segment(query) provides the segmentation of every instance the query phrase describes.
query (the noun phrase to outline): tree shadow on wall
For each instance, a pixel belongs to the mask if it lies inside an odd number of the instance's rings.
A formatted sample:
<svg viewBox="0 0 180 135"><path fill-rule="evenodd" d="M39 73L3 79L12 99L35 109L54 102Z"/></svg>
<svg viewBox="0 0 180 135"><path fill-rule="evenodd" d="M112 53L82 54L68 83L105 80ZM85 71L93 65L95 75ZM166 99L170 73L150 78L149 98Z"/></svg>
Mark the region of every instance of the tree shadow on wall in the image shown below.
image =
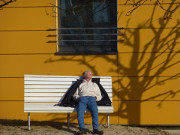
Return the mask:
<svg viewBox="0 0 180 135"><path fill-rule="evenodd" d="M173 4L171 4L161 18L159 18L159 28L156 28L153 24L153 20L155 12L157 6L155 4L152 14L151 18L143 24L139 24L138 28L132 29L126 29L125 33L129 33L124 36L125 45L132 49L132 55L130 61L129 60L130 66L128 67L124 66L120 59L118 62L118 68L120 73L119 74L123 76L119 81L120 88L122 89L119 94L121 101L119 113L121 118L128 119L128 124L141 124L141 107L142 103L148 101L152 100L153 101L157 99L159 109L162 105L163 101L164 101L170 98L173 99L180 90L173 90L173 89L166 91L158 90L154 96L142 99L143 94L147 92L152 90L155 86L163 85L168 81L179 78L180 73L178 72L169 76L163 76L162 74L176 66L180 63L180 60L176 60L180 51L180 50L177 50L179 34L179 28L180 24L179 20L172 28L167 28L168 23L170 23L173 14L177 9L173 12L169 12L173 9ZM140 34L143 28L148 29L147 31L154 34L153 35L150 40L143 45L143 49L141 51L141 47L140 38L141 40ZM128 78L128 83L124 85L123 78ZM119 58L121 57L121 53L119 53ZM132 38L134 39L133 41L129 40ZM132 101L134 102L127 102Z"/></svg>
<svg viewBox="0 0 180 135"><path fill-rule="evenodd" d="M7 5L13 2L16 2L16 0L0 0L0 8L2 8Z"/></svg>
<svg viewBox="0 0 180 135"><path fill-rule="evenodd" d="M129 66L124 65L122 59L121 61L121 56L125 54L125 52L118 52L117 58L111 57L108 55L93 55L89 57L85 55L81 56L59 56L59 59L53 59L51 58L45 61L45 63L58 62L76 62L78 66L82 65L87 67L87 69L91 70L94 74L98 76L98 69L95 64L90 63L95 61L100 58L118 68L116 69L110 68L109 71L110 72L118 73L118 76L114 76L115 80L112 84L118 83L118 90L113 86L113 94L114 96L118 95L120 101L120 105L118 109L114 114L120 115L120 118L127 119L128 124L141 124L141 106L143 102L150 101L156 101L158 102L157 106L160 108L162 106L163 102L170 98L173 99L180 91L180 90L174 90L173 88L170 90L158 90L155 95L142 99L142 96L146 93L153 90L155 86L163 85L167 82L174 79L178 79L180 74L179 71L169 76L162 76L162 74L172 69L180 63L180 60L176 59L180 52L177 48L179 35L179 29L180 23L178 20L175 25L170 28L166 28L171 21L173 13L177 11L177 7L172 13L173 4L170 4L167 10L159 20L158 24L160 28L156 28L153 23L155 12L157 5L155 5L150 19L143 24L139 24L138 28L133 28L135 29L128 28L128 23L125 30L124 41L124 45L132 49L132 52L127 52L127 54L130 54ZM147 30L154 34L150 38L146 43L141 44L140 40L142 35L140 34L142 30ZM56 118L57 114L52 114L55 120ZM127 79L129 81L124 82L123 79ZM77 119L74 116L73 119ZM130 39L134 39L133 41Z"/></svg>

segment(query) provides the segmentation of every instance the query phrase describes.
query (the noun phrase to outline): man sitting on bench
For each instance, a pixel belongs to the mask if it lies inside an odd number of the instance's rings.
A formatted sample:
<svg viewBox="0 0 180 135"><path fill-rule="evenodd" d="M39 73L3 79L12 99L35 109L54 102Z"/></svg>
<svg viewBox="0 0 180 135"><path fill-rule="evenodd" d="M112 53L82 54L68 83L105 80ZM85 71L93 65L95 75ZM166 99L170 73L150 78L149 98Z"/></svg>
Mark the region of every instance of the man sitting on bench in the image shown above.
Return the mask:
<svg viewBox="0 0 180 135"><path fill-rule="evenodd" d="M86 134L85 126L84 121L84 114L86 109L88 108L91 113L92 117L93 129L93 134L97 134L102 135L103 133L103 131L99 131L99 125L98 110L96 101L100 101L102 99L101 92L97 84L93 82L92 81L92 73L91 71L87 71L83 73L83 80L81 84L80 84L75 93L73 96L74 100L78 101L77 102L77 106L76 106L78 118L79 127L80 129L78 133L81 134Z"/></svg>

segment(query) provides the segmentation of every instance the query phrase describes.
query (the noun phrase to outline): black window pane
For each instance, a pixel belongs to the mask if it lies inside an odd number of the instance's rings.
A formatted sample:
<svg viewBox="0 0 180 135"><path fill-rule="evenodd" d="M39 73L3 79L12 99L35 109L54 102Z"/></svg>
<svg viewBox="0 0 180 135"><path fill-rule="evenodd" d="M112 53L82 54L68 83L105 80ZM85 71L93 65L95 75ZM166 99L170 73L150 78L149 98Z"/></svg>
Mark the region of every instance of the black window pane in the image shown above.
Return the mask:
<svg viewBox="0 0 180 135"><path fill-rule="evenodd" d="M60 0L60 8L59 13L60 17L59 24L60 31L59 29L60 36L59 40L60 46L59 45L60 50L59 51L63 53L86 53L90 52L95 53L113 53L117 52L117 1L115 0Z"/></svg>

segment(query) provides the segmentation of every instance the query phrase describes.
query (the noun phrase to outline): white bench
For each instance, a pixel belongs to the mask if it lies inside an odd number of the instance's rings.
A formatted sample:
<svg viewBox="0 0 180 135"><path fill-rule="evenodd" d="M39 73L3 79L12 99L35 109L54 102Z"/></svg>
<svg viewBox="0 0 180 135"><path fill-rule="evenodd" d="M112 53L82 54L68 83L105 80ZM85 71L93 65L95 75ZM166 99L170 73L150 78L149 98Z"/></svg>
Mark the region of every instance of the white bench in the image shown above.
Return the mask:
<svg viewBox="0 0 180 135"><path fill-rule="evenodd" d="M24 112L28 112L28 130L30 130L30 113L67 113L68 129L69 125L70 113L76 112L76 109L73 107L55 106L56 104L61 102L64 96L72 84L78 80L76 79L81 79L81 77L79 76L62 76L42 75L24 75ZM112 102L112 78L108 77L94 76L94 78L100 78L100 83L104 88L109 96L109 97ZM98 113L106 113L106 124L109 128L109 113L113 113L113 106L98 106Z"/></svg>

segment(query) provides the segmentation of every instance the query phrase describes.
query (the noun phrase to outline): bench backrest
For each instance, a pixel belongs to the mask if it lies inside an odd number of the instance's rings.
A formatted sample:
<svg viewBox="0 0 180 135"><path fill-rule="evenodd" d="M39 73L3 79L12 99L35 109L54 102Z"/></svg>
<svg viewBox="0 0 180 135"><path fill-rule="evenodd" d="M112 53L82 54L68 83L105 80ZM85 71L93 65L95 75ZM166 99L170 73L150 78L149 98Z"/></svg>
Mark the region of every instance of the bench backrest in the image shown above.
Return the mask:
<svg viewBox="0 0 180 135"><path fill-rule="evenodd" d="M78 76L62 76L44 75L24 75L24 102L27 103L44 103L42 102L48 103L46 102L53 103L51 102L56 103L61 102L64 96L72 84L78 80L76 79L80 79L82 77ZM105 89L109 96L112 102L112 79L111 77L93 76L95 78L100 78L100 82L101 84Z"/></svg>

